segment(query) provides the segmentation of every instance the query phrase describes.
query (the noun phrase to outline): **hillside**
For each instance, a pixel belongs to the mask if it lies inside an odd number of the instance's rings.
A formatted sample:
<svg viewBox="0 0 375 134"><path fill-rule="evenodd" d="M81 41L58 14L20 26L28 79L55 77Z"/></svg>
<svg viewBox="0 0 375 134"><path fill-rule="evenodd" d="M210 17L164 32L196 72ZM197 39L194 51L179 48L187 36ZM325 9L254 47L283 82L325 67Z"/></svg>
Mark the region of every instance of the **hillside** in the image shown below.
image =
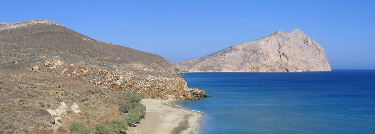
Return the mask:
<svg viewBox="0 0 375 134"><path fill-rule="evenodd" d="M160 56L136 50L126 47L109 43L105 43L91 38L71 30L60 24L49 21L27 21L14 24L2 24L0 28L0 40L3 53L13 53L19 57L18 53L29 54L34 57L41 56L59 56L68 60L75 61L83 61L104 64L139 63L147 65L156 64L166 69L170 69L167 71L174 71L171 64ZM18 60L28 60L26 59L22 59L18 58ZM6 62L11 59L5 61L3 60L0 62ZM9 58L15 58L13 56Z"/></svg>
<svg viewBox="0 0 375 134"><path fill-rule="evenodd" d="M169 62L157 55L114 44L99 41L71 30L60 24L44 20L36 20L16 23L0 23L0 133L24 133L30 131L46 130L55 128L65 132L72 122L78 122L90 126L107 123L123 115L119 110L119 104L125 102L124 93L135 93L142 94L145 98L189 100L199 99L206 96L203 90L189 88L186 82L178 73L176 68ZM54 109L64 112L52 115Z"/></svg>

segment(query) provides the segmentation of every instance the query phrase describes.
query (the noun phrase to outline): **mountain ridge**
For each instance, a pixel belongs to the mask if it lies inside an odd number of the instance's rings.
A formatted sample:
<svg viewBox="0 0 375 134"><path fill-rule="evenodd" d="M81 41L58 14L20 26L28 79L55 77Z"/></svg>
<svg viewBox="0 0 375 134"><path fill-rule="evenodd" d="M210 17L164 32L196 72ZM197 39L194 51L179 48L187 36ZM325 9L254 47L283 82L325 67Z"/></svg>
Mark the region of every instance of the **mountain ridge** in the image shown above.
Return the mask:
<svg viewBox="0 0 375 134"><path fill-rule="evenodd" d="M25 21L17 23L9 23L0 25L0 42L11 43L15 43L22 47L27 47L31 49L42 51L41 53L60 53L60 55L64 55L67 53L76 56L77 58L94 61L99 61L105 63L113 62L120 63L139 62L143 64L155 63L169 69L167 71L175 71L175 69L171 63L160 56L146 52L133 49L128 47L100 41L87 36L72 30L68 28L61 24L46 20L32 20L30 21ZM40 48L54 50L51 52L47 52ZM121 51L126 51L125 53Z"/></svg>
<svg viewBox="0 0 375 134"><path fill-rule="evenodd" d="M65 27L64 25L60 24L57 23L49 20L27 20L29 21L25 21L14 23L9 23L1 22L0 25L0 30L15 29L13 28L25 27L31 25L43 24L52 25L56 25Z"/></svg>

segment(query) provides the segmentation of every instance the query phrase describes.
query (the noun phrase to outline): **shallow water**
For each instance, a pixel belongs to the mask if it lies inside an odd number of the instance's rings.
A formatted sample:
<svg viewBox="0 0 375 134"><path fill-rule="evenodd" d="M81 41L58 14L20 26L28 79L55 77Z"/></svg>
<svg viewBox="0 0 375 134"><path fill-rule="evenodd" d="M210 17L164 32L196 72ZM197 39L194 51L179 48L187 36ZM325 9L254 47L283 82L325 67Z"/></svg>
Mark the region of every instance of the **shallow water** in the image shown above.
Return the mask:
<svg viewBox="0 0 375 134"><path fill-rule="evenodd" d="M247 134L251 133L258 134L330 134L334 133L347 134L375 134L375 70L339 70L330 72L282 73L187 73L183 75L188 82L190 87L204 89L213 97L198 101L185 102L180 104L185 107L201 111L206 114L199 132L203 134L227 134L231 133L240 134Z"/></svg>

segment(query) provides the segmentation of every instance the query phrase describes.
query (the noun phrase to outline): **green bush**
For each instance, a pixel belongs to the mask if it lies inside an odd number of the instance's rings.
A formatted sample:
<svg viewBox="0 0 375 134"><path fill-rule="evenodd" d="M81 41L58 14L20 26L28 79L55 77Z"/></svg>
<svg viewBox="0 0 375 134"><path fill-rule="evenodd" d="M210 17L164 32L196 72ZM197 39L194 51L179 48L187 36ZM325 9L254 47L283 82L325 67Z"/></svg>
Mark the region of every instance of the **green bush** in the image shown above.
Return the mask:
<svg viewBox="0 0 375 134"><path fill-rule="evenodd" d="M138 123L140 121L140 117L134 112L132 112L128 114L126 118L127 124L129 126L133 126L133 124Z"/></svg>
<svg viewBox="0 0 375 134"><path fill-rule="evenodd" d="M110 129L111 128L102 125L100 125L96 127L95 130L95 134L119 134L114 132Z"/></svg>
<svg viewBox="0 0 375 134"><path fill-rule="evenodd" d="M132 110L132 112L136 113L140 118L143 118L145 115L146 107L143 105L138 103L136 106L135 104L135 106Z"/></svg>
<svg viewBox="0 0 375 134"><path fill-rule="evenodd" d="M111 121L110 125L109 123L109 128L111 128L114 132L119 133L124 130L126 130L128 126L127 121L128 120L122 119L119 119Z"/></svg>
<svg viewBox="0 0 375 134"><path fill-rule="evenodd" d="M128 113L130 110L134 108L137 103L129 103L128 102L120 104L120 106L119 110L124 113Z"/></svg>
<svg viewBox="0 0 375 134"><path fill-rule="evenodd" d="M120 109L118 109L122 112L127 113L130 111L135 111L133 110L140 111L144 111L146 110L145 106L139 103L124 103L120 105Z"/></svg>
<svg viewBox="0 0 375 134"><path fill-rule="evenodd" d="M128 125L131 126L136 123L139 123L141 119L145 116L146 107L143 105L139 103L138 102L136 106L135 104L135 106L129 113L126 118L127 122Z"/></svg>
<svg viewBox="0 0 375 134"><path fill-rule="evenodd" d="M144 97L140 94L128 93L126 95L125 93L125 98L128 102L129 103L139 103L143 98Z"/></svg>
<svg viewBox="0 0 375 134"><path fill-rule="evenodd" d="M142 100L143 96L139 94L126 94L125 97L127 101L126 103L120 104L120 108L118 109L122 112L127 113L129 114L124 118L115 120L112 120L109 124L96 126L95 129L91 129L79 123L72 123L70 127L70 131L77 134L118 134L123 131L124 131L129 127L127 126L132 126L136 123L139 123L141 119L145 116L146 107L139 102Z"/></svg>
<svg viewBox="0 0 375 134"><path fill-rule="evenodd" d="M86 126L79 123L72 123L70 126L70 131L77 134L89 134L91 133L90 129L86 127Z"/></svg>
<svg viewBox="0 0 375 134"><path fill-rule="evenodd" d="M143 104L138 103L142 100L143 96L140 94L134 94L129 93L125 94L125 99L128 101L122 104L120 104L120 106L119 110L124 113L128 113L131 110Z"/></svg>
<svg viewBox="0 0 375 134"><path fill-rule="evenodd" d="M136 123L139 123L141 119L145 116L146 107L139 102L142 100L143 96L139 94L127 94L125 95L127 102L120 105L120 111L125 112L123 113L128 113L127 117L125 119L127 123L128 126L132 126Z"/></svg>

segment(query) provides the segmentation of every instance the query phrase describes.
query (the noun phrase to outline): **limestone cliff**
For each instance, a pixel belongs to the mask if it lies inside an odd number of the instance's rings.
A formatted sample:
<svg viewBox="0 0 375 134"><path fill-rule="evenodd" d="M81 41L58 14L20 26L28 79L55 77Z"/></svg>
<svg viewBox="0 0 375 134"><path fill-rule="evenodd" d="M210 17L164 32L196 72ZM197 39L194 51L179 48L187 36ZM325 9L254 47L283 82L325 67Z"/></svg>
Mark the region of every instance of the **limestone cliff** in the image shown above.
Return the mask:
<svg viewBox="0 0 375 134"><path fill-rule="evenodd" d="M332 71L328 60L323 48L314 40L300 30L297 29L290 33L278 31L266 37L253 41L232 46L204 57L188 60L177 64L177 66L180 70L190 72L293 72L316 71Z"/></svg>

